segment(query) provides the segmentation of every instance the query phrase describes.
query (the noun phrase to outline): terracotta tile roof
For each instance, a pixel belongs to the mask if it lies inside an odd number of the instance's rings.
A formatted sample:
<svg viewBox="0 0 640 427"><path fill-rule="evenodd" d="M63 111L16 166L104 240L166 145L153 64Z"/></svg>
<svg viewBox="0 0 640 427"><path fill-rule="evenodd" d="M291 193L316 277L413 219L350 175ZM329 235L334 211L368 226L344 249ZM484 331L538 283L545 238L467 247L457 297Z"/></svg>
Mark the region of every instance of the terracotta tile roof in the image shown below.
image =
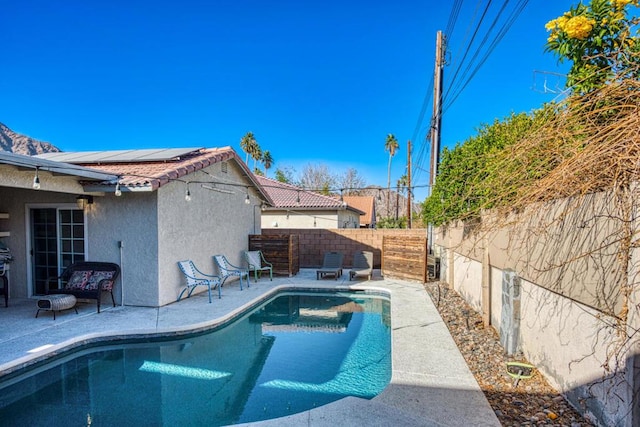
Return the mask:
<svg viewBox="0 0 640 427"><path fill-rule="evenodd" d="M263 188L264 192L270 197L273 202L273 207L278 208L293 208L298 209L321 208L336 209L344 207L342 202L332 197L326 196L310 191L308 191L296 186L260 176L254 176Z"/></svg>
<svg viewBox="0 0 640 427"><path fill-rule="evenodd" d="M223 147L221 148L199 149L181 156L162 161L136 161L117 163L76 163L93 169L111 173L120 176L119 182L121 186L132 189L139 188L146 188L154 190L171 181L207 167L215 163L233 159L244 169L248 177L253 178L253 175L231 147ZM104 182L101 184L114 186L114 182Z"/></svg>
<svg viewBox="0 0 640 427"><path fill-rule="evenodd" d="M344 196L343 199L348 205L353 207L365 213L360 216L360 225L367 227L376 222L375 211L375 201L373 196Z"/></svg>

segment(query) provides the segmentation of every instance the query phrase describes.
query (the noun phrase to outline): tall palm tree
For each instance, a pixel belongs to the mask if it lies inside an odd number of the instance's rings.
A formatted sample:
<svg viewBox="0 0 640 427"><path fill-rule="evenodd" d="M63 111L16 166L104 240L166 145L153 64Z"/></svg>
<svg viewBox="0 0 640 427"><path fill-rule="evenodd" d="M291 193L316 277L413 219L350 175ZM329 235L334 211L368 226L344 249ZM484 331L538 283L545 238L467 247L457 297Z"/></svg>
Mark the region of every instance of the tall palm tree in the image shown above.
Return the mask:
<svg viewBox="0 0 640 427"><path fill-rule="evenodd" d="M390 204L389 200L390 194L390 171L392 158L400 147L396 138L393 134L388 134L386 138L385 151L389 152L388 170L387 207L387 216L389 216L389 210Z"/></svg>
<svg viewBox="0 0 640 427"><path fill-rule="evenodd" d="M248 166L248 161L250 153L254 153L253 152L257 143L254 136L252 132L247 132L247 134L242 137L240 143L241 149L246 153L246 157L245 162Z"/></svg>
<svg viewBox="0 0 640 427"><path fill-rule="evenodd" d="M250 154L251 156L254 161L254 170L258 169L257 166L257 162L262 160L263 153L262 150L256 141L254 140L255 143Z"/></svg>
<svg viewBox="0 0 640 427"><path fill-rule="evenodd" d="M265 176L269 175L268 174L268 169L270 169L273 164L273 159L271 155L269 150L265 150L262 155L262 162L265 169Z"/></svg>

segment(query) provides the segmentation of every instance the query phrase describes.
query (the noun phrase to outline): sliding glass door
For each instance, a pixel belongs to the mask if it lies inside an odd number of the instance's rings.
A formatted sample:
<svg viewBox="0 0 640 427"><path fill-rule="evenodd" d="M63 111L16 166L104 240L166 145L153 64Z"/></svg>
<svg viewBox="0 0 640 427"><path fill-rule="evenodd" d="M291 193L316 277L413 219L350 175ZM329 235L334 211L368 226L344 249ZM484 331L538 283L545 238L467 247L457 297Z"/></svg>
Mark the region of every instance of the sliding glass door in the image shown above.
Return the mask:
<svg viewBox="0 0 640 427"><path fill-rule="evenodd" d="M75 262L84 260L86 253L84 214L81 209L63 208L34 208L30 209L31 243L31 255L33 295L41 295L45 293L45 286L47 278L58 276L65 267ZM58 283L50 283L50 288L56 288Z"/></svg>

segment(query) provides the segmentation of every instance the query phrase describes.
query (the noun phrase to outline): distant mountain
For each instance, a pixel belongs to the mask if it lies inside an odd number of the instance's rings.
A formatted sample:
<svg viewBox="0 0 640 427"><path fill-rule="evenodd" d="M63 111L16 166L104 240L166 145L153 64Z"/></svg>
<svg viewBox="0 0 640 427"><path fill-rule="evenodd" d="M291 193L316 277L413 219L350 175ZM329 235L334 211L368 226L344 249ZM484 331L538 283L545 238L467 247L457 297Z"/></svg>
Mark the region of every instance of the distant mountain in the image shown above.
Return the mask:
<svg viewBox="0 0 640 427"><path fill-rule="evenodd" d="M26 155L34 155L49 152L59 152L62 150L47 142L39 141L24 135L15 132L0 122L0 150Z"/></svg>
<svg viewBox="0 0 640 427"><path fill-rule="evenodd" d="M377 217L379 219L386 217L406 217L407 211L407 200L406 196L392 189L388 191L386 188L370 186L359 191L357 195L366 196L373 196L374 200ZM420 213L422 209L422 200L412 200L412 209L414 213Z"/></svg>

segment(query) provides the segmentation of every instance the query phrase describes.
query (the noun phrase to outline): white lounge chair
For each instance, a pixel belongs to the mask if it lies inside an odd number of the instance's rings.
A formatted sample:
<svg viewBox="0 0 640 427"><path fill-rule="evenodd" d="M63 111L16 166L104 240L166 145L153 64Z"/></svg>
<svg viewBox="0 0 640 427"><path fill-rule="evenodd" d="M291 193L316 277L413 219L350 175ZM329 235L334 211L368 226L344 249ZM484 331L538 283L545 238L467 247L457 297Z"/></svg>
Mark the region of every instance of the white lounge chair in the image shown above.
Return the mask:
<svg viewBox="0 0 640 427"><path fill-rule="evenodd" d="M198 270L191 260L186 260L184 261L179 261L178 265L185 277L187 283L185 287L179 295L177 301L179 301L185 291L188 291L187 297L190 297L197 286L207 286L208 288L209 303L211 303L211 288L218 288L219 298L221 298L221 283L218 276L205 274Z"/></svg>
<svg viewBox="0 0 640 427"><path fill-rule="evenodd" d="M228 261L224 255L214 255L213 259L218 269L221 281L221 286L223 286L226 280L230 277L239 277L240 283L240 289L242 290L243 277L247 279L247 285L249 288L249 275L248 270L232 264Z"/></svg>
<svg viewBox="0 0 640 427"><path fill-rule="evenodd" d="M273 272L272 264L266 261L261 251L244 251L245 258L247 262L249 272L254 271L254 279L256 283L258 279L258 275L262 276L261 275L263 271L269 271L270 280L272 280Z"/></svg>

